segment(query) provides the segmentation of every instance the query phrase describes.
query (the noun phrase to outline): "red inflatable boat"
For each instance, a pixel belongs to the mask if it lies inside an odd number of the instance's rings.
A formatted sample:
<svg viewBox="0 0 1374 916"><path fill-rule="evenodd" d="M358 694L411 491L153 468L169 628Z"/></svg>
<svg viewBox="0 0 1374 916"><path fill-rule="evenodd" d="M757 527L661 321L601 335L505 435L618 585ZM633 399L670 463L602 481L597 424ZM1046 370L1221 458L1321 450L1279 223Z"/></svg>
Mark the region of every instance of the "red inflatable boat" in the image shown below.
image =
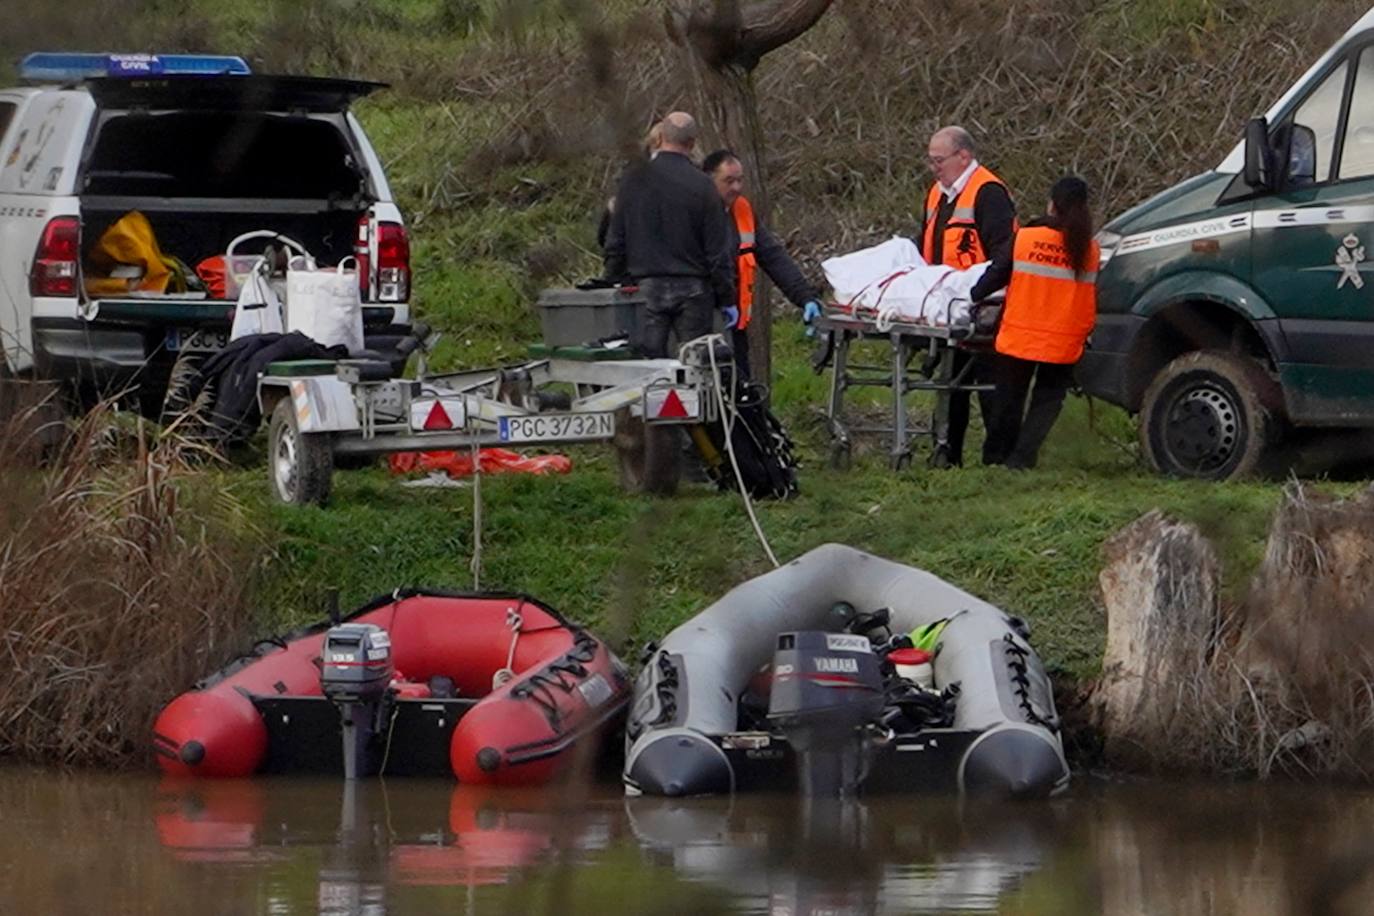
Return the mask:
<svg viewBox="0 0 1374 916"><path fill-rule="evenodd" d="M450 772L468 784L532 785L549 781L571 766L579 743L590 752L623 712L631 696L624 666L598 639L532 598L517 595L399 592L377 599L343 619L258 644L254 651L173 700L160 714L154 726L152 747L164 773L196 777L240 777L262 772L340 772L342 719L321 684L322 669L349 663L321 657L327 634L339 632L338 624L373 625L385 632L376 645L390 644L390 679L376 709L374 745L381 773L392 775Z"/></svg>

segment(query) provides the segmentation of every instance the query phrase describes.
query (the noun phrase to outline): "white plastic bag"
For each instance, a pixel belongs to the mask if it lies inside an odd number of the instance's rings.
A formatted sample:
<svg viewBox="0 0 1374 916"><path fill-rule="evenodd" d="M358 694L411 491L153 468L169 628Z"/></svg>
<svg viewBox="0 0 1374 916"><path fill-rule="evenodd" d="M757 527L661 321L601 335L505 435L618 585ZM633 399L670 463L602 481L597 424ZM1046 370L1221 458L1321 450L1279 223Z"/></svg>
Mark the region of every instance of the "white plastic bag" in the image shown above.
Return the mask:
<svg viewBox="0 0 1374 916"><path fill-rule="evenodd" d="M230 340L235 340L245 336L268 333L280 333L284 330L281 303L268 280L266 260L260 257L254 268L247 274L237 298L237 302L231 327Z"/></svg>
<svg viewBox="0 0 1374 916"><path fill-rule="evenodd" d="M364 350L362 305L356 259L346 258L335 268L319 268L310 257L294 257L288 262L286 296L286 327L288 331L299 331L324 346L343 345L351 354Z"/></svg>

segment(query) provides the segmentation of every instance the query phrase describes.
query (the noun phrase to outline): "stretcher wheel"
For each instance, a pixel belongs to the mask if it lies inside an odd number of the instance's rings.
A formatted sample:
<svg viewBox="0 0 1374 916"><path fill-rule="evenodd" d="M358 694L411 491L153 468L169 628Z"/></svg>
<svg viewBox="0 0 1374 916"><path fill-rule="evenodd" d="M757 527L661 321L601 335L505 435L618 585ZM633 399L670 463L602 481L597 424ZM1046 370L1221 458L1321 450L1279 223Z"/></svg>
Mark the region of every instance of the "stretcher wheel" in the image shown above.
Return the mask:
<svg viewBox="0 0 1374 916"><path fill-rule="evenodd" d="M829 455L829 466L832 470L847 471L852 467L852 448L849 443L841 441L831 443Z"/></svg>

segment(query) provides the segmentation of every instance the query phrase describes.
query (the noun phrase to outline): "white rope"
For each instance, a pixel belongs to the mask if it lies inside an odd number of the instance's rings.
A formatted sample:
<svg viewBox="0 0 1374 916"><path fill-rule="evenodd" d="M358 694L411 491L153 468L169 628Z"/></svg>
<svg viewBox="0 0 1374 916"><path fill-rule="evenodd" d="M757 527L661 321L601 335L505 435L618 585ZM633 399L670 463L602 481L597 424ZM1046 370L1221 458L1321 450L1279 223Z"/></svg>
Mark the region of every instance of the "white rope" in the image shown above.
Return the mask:
<svg viewBox="0 0 1374 916"><path fill-rule="evenodd" d="M708 356L717 403L720 410L726 448L733 469L736 482L753 529L766 555L775 568L781 565L777 559L760 524L754 509L753 502L743 482L733 444L733 429L738 413L731 398L728 403L724 397L722 376L716 360L716 343L725 341L722 335L713 334L705 338Z"/></svg>
<svg viewBox="0 0 1374 916"><path fill-rule="evenodd" d="M515 677L513 662L518 640L523 623L523 617L513 609L508 609L506 623L512 629L512 637L508 652L508 656L505 667L496 671L493 676L492 689L495 690Z"/></svg>
<svg viewBox="0 0 1374 916"><path fill-rule="evenodd" d="M481 591L480 583L482 548L482 511L480 450L477 428L474 425L471 442L471 452L473 468L473 550L470 565L475 591Z"/></svg>

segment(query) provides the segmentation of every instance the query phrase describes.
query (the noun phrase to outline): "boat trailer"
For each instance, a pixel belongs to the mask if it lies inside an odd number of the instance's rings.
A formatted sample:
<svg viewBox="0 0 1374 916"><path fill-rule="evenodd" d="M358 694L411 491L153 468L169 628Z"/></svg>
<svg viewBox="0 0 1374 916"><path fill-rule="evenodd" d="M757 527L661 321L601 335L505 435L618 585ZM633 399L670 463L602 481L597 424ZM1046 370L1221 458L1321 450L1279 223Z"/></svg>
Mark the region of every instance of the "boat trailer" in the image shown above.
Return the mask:
<svg viewBox="0 0 1374 916"><path fill-rule="evenodd" d="M518 365L435 375L427 374L422 361L417 379L395 378L389 363L372 360L314 360L273 363L259 379L258 398L263 417L269 417L269 473L275 498L287 504L323 504L327 499L337 458L374 458L395 452L460 450L521 445L607 441L617 444L625 488L670 494L676 487L684 438L670 427L714 422L718 416L717 386L728 359L712 358L707 337L684 345L677 359L617 359L614 351L542 347L548 354Z"/></svg>

